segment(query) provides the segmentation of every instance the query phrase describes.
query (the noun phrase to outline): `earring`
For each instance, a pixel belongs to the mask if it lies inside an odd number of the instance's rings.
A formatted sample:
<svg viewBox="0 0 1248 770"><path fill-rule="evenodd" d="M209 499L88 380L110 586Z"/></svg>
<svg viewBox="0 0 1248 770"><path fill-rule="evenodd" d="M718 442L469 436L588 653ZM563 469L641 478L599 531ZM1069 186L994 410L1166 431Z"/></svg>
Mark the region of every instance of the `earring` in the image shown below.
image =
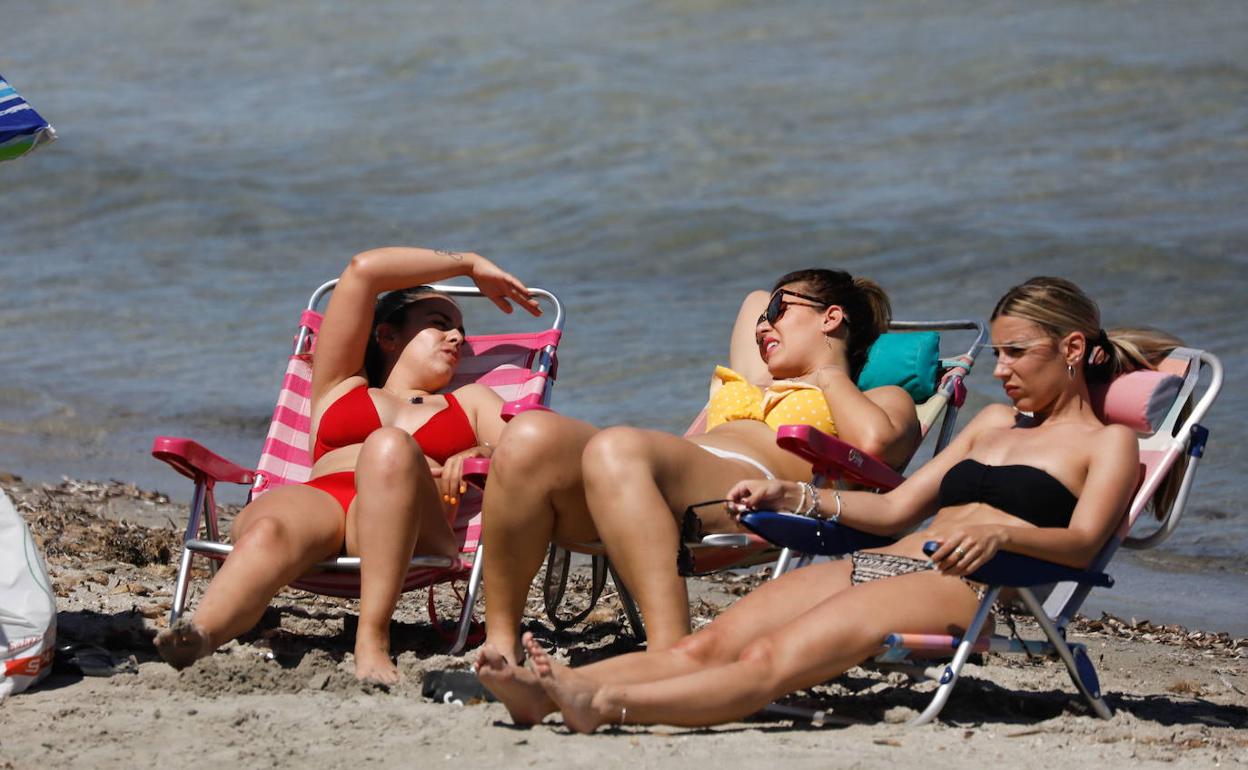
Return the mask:
<svg viewBox="0 0 1248 770"><path fill-rule="evenodd" d="M1074 379L1074 368L1072 364L1068 364L1067 369L1069 378L1072 380Z"/></svg>

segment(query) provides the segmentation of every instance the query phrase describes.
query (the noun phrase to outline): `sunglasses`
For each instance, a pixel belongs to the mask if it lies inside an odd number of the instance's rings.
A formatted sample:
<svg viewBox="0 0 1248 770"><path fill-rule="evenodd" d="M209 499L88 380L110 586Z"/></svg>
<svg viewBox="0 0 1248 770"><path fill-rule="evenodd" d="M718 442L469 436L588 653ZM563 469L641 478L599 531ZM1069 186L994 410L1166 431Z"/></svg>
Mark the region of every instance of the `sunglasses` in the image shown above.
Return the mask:
<svg viewBox="0 0 1248 770"><path fill-rule="evenodd" d="M785 289L780 289L772 294L765 311L759 317L755 325L761 325L764 321L769 325L773 325L782 317L789 306L826 308L831 306L816 297ZM788 295L811 301L813 304L797 303L784 300L784 295Z"/></svg>

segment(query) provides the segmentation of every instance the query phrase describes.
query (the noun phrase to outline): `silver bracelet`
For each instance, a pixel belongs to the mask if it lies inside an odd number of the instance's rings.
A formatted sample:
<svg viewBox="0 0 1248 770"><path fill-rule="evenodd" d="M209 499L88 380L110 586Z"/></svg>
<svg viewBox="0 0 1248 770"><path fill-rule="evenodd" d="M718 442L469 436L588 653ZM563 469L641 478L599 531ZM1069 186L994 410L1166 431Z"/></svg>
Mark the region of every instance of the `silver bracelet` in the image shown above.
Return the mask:
<svg viewBox="0 0 1248 770"><path fill-rule="evenodd" d="M829 521L833 523L837 523L841 517L842 511L842 501L838 489L832 489L836 506L836 510L833 516L829 517Z"/></svg>
<svg viewBox="0 0 1248 770"><path fill-rule="evenodd" d="M793 513L800 515L805 515L801 512L806 508L807 502L807 492L805 486L803 486L801 482L798 482L799 491L801 496L798 505L794 508Z"/></svg>

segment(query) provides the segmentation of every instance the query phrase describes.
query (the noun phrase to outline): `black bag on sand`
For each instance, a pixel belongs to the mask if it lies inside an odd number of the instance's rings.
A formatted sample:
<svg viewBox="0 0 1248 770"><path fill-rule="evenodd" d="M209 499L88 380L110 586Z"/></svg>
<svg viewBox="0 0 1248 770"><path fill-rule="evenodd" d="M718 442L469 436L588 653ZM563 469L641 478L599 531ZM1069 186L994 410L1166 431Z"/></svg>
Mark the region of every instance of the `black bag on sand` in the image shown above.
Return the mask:
<svg viewBox="0 0 1248 770"><path fill-rule="evenodd" d="M474 672L462 670L442 670L425 673L422 683L421 695L436 702L458 705L470 705L475 703L496 701L495 697L484 687Z"/></svg>

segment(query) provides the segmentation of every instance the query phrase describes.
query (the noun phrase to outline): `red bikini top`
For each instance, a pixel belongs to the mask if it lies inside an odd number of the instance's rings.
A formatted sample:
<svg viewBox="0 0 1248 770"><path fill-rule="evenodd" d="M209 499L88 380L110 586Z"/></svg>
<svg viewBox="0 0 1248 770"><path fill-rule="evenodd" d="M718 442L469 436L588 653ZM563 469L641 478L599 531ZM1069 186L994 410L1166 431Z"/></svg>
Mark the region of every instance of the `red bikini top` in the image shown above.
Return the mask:
<svg viewBox="0 0 1248 770"><path fill-rule="evenodd" d="M360 385L338 398L322 415L313 446L312 456L314 462L331 450L362 443L368 435L382 426L380 417L366 385ZM454 396L449 393L445 395L447 406L435 414L412 434L424 453L440 464L452 455L477 445L475 433L462 407Z"/></svg>

